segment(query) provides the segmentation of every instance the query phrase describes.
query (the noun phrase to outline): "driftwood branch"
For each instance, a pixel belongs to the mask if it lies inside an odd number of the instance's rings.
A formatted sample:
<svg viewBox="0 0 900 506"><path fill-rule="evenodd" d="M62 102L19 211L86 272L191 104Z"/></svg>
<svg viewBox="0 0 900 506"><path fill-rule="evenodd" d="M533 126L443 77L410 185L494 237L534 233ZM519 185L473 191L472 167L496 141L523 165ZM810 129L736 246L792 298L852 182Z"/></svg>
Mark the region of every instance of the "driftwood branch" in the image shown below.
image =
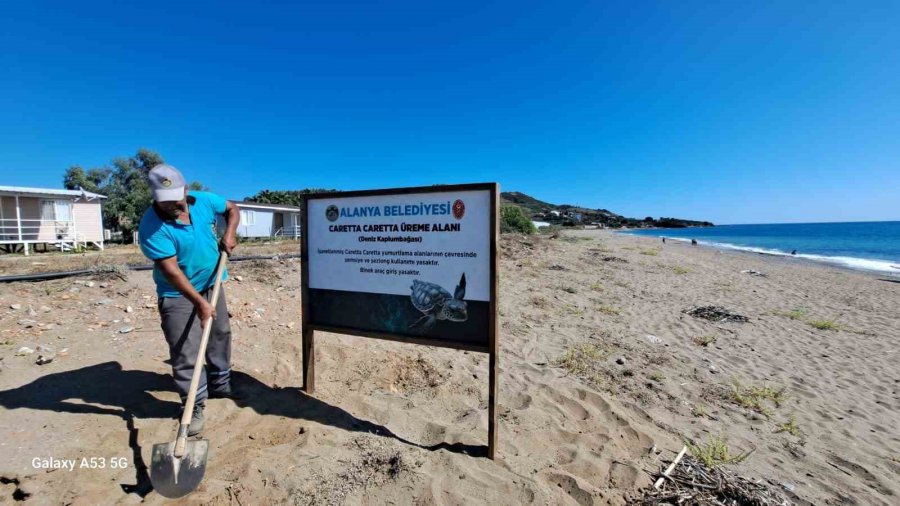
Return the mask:
<svg viewBox="0 0 900 506"><path fill-rule="evenodd" d="M654 483L654 488L658 489L669 475L671 473L687 451L687 446L683 446L681 450L677 455L668 468L663 472L661 477Z"/></svg>

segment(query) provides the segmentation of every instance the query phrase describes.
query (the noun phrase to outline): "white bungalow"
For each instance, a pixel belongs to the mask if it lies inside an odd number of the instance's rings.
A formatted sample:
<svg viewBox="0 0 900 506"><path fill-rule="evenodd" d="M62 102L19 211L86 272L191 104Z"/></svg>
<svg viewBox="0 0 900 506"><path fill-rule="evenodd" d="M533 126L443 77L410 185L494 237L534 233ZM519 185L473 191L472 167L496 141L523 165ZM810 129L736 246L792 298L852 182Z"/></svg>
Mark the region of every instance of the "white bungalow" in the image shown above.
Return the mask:
<svg viewBox="0 0 900 506"><path fill-rule="evenodd" d="M241 201L232 201L240 210L240 224L237 231L238 235L245 238L252 238L283 237L296 239L300 237L300 216L301 208L296 206L277 204L271 204ZM218 228L222 231L225 225L224 220L220 218L218 222Z"/></svg>
<svg viewBox="0 0 900 506"><path fill-rule="evenodd" d="M92 244L101 249L104 245L101 202L105 196L82 190L69 190L4 186L0 186L0 246L8 252L16 252L21 247L26 256L34 245L43 245L43 249L54 248L65 251L81 246Z"/></svg>

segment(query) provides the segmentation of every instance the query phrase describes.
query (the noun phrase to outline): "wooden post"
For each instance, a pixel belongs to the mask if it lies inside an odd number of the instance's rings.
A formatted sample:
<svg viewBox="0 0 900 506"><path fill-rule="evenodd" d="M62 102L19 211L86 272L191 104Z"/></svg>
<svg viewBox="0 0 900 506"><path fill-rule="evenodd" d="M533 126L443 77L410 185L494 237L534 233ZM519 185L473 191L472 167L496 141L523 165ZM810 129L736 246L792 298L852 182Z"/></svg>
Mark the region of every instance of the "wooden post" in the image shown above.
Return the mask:
<svg viewBox="0 0 900 506"><path fill-rule="evenodd" d="M18 235L18 240L23 243L24 252L25 256L29 256L28 244L25 242L23 242L20 209L19 196L17 195L15 196L16 208L16 215Z"/></svg>
<svg viewBox="0 0 900 506"><path fill-rule="evenodd" d="M315 386L315 362L314 339L314 330L304 326L302 333L303 365L303 381L304 391L308 394L313 394Z"/></svg>
<svg viewBox="0 0 900 506"><path fill-rule="evenodd" d="M306 230L307 226L307 213L308 205L305 198L302 203L301 216L301 245L301 311L302 347L303 385L304 391L308 394L313 394L315 386L315 366L314 331L310 326L308 283L309 279L308 247Z"/></svg>
<svg viewBox="0 0 900 506"><path fill-rule="evenodd" d="M490 258L492 275L490 293L490 304L491 324L489 331L489 393L488 446L488 458L494 460L496 456L496 450L498 438L497 429L497 422L498 418L497 407L499 389L498 385L499 325L498 299L499 291L499 280L497 250L497 242L499 235L499 185L496 185L494 190L491 194L492 227L490 245Z"/></svg>

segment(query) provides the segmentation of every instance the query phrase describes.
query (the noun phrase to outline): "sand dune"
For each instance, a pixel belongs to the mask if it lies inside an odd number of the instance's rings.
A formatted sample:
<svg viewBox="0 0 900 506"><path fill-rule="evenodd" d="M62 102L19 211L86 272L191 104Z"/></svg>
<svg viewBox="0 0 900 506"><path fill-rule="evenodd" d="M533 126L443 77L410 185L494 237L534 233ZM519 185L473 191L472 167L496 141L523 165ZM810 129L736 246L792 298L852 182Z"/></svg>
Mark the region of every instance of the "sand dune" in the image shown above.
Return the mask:
<svg viewBox="0 0 900 506"><path fill-rule="evenodd" d="M314 398L300 392L299 263L234 264L243 281L226 284L234 324L236 381L252 395L238 405L227 400L209 400L206 437L211 443L208 474L199 490L181 502L188 504L621 504L651 482L651 474L687 440L700 444L719 436L734 454L755 451L734 469L746 476L768 482L796 501L816 503L896 504L899 492L898 373L900 285L862 274L756 255L735 253L583 230L556 239L503 237L501 261L500 449L497 461L482 458L487 430L487 361L485 355L328 334L317 336L317 390ZM0 286L0 359L0 494L45 504L163 503L150 489L145 470L151 444L172 438L178 406L170 386L149 273L143 272L101 288L78 287L70 280ZM127 457L127 469L35 470L31 459L48 458ZM682 310L711 304L750 318L748 323L714 323L685 314ZM43 344L70 351L49 364L37 367L32 356L15 356L19 347ZM752 386L784 397L748 402ZM50 313L23 314L29 307L52 306ZM815 321L838 323L835 330L813 328ZM136 327L132 333L117 333L124 324ZM765 278L740 272L748 269L764 272ZM38 322L29 328L18 321L30 318Z"/></svg>

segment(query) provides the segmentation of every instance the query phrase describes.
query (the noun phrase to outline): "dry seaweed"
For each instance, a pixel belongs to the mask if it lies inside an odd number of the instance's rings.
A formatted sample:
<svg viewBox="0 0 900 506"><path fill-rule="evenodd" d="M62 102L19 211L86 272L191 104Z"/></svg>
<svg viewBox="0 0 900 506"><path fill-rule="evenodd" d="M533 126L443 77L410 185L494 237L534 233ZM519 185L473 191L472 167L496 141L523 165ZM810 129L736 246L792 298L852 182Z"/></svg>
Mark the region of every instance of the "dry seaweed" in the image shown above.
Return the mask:
<svg viewBox="0 0 900 506"><path fill-rule="evenodd" d="M684 310L683 312L692 316L716 322L737 322L742 323L750 321L746 316L732 313L723 307L717 306L703 306Z"/></svg>

